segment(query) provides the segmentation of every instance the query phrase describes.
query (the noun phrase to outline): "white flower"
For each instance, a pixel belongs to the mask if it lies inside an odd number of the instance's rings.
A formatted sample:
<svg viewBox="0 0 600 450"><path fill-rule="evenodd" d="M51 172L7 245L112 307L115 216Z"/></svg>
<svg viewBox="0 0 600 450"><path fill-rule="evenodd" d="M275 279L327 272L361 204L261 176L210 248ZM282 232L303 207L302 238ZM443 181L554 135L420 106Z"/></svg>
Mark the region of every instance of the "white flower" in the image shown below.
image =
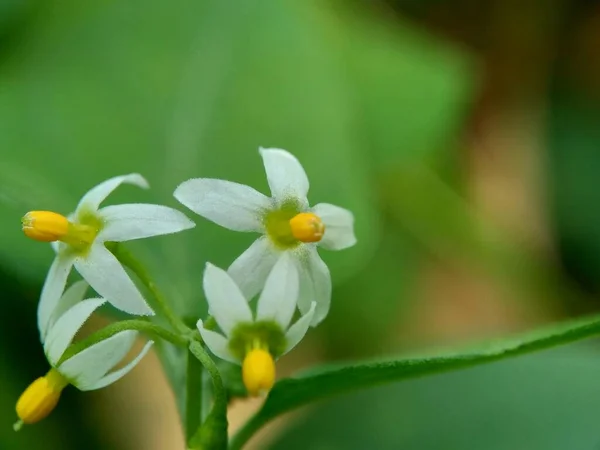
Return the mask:
<svg viewBox="0 0 600 450"><path fill-rule="evenodd" d="M48 316L55 307L64 289L67 278L73 266L100 296L107 299L113 306L127 313L143 315L152 315L152 311L120 263L104 244L109 241L119 242L173 233L191 228L196 225L179 211L165 206L149 204L131 204L113 205L99 208L102 201L116 188L124 182L148 189L147 181L139 174L130 174L109 179L93 188L83 196L74 212L66 218L58 214L45 211L32 211L23 217L23 229L26 235L36 240L53 242L53 247L57 254L49 270L41 295L37 316ZM47 329L42 328L42 336L46 335Z"/></svg>
<svg viewBox="0 0 600 450"><path fill-rule="evenodd" d="M42 340L45 355L52 368L56 369L71 384L83 391L99 389L113 383L128 373L143 358L154 342L149 340L137 357L124 367L113 372L107 373L129 353L139 333L132 330L124 330L85 349L64 361L60 362L61 358L77 332L96 309L106 303L105 299L98 298L82 300L88 285L83 281L78 281L66 290L51 315L42 317L38 325L40 332L44 329L48 330L46 338Z"/></svg>
<svg viewBox="0 0 600 450"><path fill-rule="evenodd" d="M307 314L313 300L318 303L312 322L313 327L325 318L329 310L331 298L331 278L328 268L317 253L317 246L330 250L340 250L353 246L356 242L353 227L354 218L350 211L327 203L320 203L311 208L307 199L309 184L306 174L298 160L286 150L260 148L272 196L268 197L248 186L223 180L202 178L189 180L181 184L174 193L175 198L193 211L219 225L235 231L258 232L264 234L231 264L228 270L247 298L251 298L258 293L279 255L283 252L289 253L294 257L296 269L300 272L300 290L298 306L302 313Z"/></svg>
<svg viewBox="0 0 600 450"><path fill-rule="evenodd" d="M316 302L312 302L307 312L290 327L291 321L295 310L299 287L298 273L293 268L293 261L288 254L284 253L275 264L267 279L258 301L256 315L254 316L246 299L235 282L227 272L209 263L205 269L203 282L204 290L209 306L209 313L213 316L224 335L206 328L201 319L197 325L204 342L215 355L225 360L242 365L244 381L249 392L254 395L269 390L274 381L275 375L274 360L288 352L298 344L307 332L315 312Z"/></svg>
<svg viewBox="0 0 600 450"><path fill-rule="evenodd" d="M124 330L94 344L63 360L66 351L76 333L95 310L107 302L103 299L82 299L88 286L84 281L79 281L66 290L55 308L50 314L41 316L38 325L41 333L44 352L51 368L45 376L37 379L26 389L17 402L16 410L20 420L15 425L16 431L24 424L35 423L47 416L57 404L63 389L70 384L83 391L99 389L115 382L128 373L145 355L152 345L152 341L147 342L139 354L125 366L117 370L110 372L127 354L131 350L138 333L132 330ZM41 331L48 330L47 334Z"/></svg>

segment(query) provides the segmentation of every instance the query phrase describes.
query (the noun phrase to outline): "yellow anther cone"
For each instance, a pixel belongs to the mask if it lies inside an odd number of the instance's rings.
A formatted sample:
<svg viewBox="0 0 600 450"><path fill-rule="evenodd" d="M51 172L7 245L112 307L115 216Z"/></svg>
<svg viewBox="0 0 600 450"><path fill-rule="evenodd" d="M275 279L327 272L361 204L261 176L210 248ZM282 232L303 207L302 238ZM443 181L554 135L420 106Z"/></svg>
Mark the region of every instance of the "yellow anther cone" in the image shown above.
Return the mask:
<svg viewBox="0 0 600 450"><path fill-rule="evenodd" d="M292 233L295 238L302 242L317 242L321 240L325 230L325 226L319 217L313 213L300 213L293 217L289 222Z"/></svg>
<svg viewBox="0 0 600 450"><path fill-rule="evenodd" d="M51 242L59 240L69 233L69 222L67 218L57 213L46 211L30 211L22 219L22 228L25 235L34 240L45 242Z"/></svg>
<svg viewBox="0 0 600 450"><path fill-rule="evenodd" d="M264 395L270 391L274 384L276 371L273 358L269 352L262 349L258 348L250 351L243 360L242 370L243 382L250 396L255 396Z"/></svg>
<svg viewBox="0 0 600 450"><path fill-rule="evenodd" d="M46 376L36 379L22 394L16 404L16 412L20 420L14 426L16 431L24 424L33 424L43 419L49 415L58 403L62 390L68 385L68 381L59 373L55 369L51 369Z"/></svg>

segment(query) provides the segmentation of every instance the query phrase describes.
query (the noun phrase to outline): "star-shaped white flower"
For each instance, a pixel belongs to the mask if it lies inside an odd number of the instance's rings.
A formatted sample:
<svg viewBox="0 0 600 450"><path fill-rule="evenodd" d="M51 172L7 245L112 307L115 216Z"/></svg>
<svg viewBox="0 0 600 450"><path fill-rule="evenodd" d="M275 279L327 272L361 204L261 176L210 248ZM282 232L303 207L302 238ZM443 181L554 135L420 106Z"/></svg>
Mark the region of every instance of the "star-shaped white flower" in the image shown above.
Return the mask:
<svg viewBox="0 0 600 450"><path fill-rule="evenodd" d="M295 309L299 290L298 272L292 268L294 264L289 255L284 253L278 260L269 275L258 300L256 315L253 314L246 299L235 282L227 272L207 262L203 280L204 291L209 305L209 313L213 316L224 335L206 328L202 320L198 321L197 325L204 342L215 355L225 360L242 365L245 384L251 394L257 394L269 390L275 380L274 360L290 351L300 342L307 332L315 312L316 302L312 302L306 314L290 326Z"/></svg>
<svg viewBox="0 0 600 450"><path fill-rule="evenodd" d="M331 279L329 269L317 253L317 246L330 250L340 250L353 246L356 242L353 228L354 218L350 211L334 205L323 203L310 207L307 198L309 183L306 173L297 159L285 150L260 148L272 197L268 197L248 186L224 180L203 178L189 180L181 184L174 193L175 198L191 210L223 227L236 231L263 233L240 257L233 262L228 271L247 298L251 298L259 292L268 274L281 253L285 252L292 255L300 275L300 291L298 306L301 312L307 314L314 299L318 304L312 320L313 327L325 318L329 310L331 298Z"/></svg>
<svg viewBox="0 0 600 450"><path fill-rule="evenodd" d="M26 389L17 402L16 409L19 420L15 425L16 431L24 424L31 424L43 419L52 411L58 402L63 389L70 384L83 391L99 389L115 382L132 370L145 355L153 344L153 341L148 341L138 355L125 366L117 370L110 372L130 351L138 335L136 331L128 330L121 331L84 349L70 357L65 357L65 353L76 333L96 309L105 304L106 300L97 298L82 300L89 285L81 280L67 289L53 311L49 314L40 316L38 322L45 355L51 367L46 375L37 379Z"/></svg>
<svg viewBox="0 0 600 450"><path fill-rule="evenodd" d="M83 391L99 389L115 382L128 373L144 357L154 342L149 340L137 357L125 366L115 371L108 373L116 365L129 353L139 333L132 330L124 330L85 349L64 361L60 362L61 358L77 332L96 309L106 303L105 299L97 298L82 300L88 287L86 281L78 281L67 289L54 310L49 316L42 316L38 325L40 332L44 329L48 330L46 338L42 340L45 355L52 368L56 370L71 384Z"/></svg>
<svg viewBox="0 0 600 450"><path fill-rule="evenodd" d="M173 233L194 227L194 223L182 213L166 206L149 204L131 204L113 205L100 208L101 202L116 188L123 183L131 184L148 189L148 182L139 174L130 174L109 179L93 188L83 196L74 212L66 218L58 214L45 211L32 211L23 217L23 229L26 235L40 241L52 242L56 255L47 275L43 288L38 309L38 318L50 315L63 293L68 276L73 266L97 293L117 308L128 313L140 315L152 315L152 311L137 288L115 256L106 248L105 242L119 242ZM41 327L43 337L48 330Z"/></svg>

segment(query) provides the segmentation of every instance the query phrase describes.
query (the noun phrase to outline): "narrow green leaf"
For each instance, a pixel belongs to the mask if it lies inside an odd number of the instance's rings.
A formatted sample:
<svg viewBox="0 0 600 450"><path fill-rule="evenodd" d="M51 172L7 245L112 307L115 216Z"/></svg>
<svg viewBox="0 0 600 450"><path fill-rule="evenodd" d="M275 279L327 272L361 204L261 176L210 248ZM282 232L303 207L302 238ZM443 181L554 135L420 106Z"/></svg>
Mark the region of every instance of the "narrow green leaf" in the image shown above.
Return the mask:
<svg viewBox="0 0 600 450"><path fill-rule="evenodd" d="M231 441L230 449L240 449L258 429L275 417L296 408L323 398L373 386L487 363L518 355L565 344L600 334L600 314L546 327L520 336L492 342L458 352L447 352L434 355L352 365L328 367L306 373L297 377L281 380L274 387L261 409L254 415Z"/></svg>

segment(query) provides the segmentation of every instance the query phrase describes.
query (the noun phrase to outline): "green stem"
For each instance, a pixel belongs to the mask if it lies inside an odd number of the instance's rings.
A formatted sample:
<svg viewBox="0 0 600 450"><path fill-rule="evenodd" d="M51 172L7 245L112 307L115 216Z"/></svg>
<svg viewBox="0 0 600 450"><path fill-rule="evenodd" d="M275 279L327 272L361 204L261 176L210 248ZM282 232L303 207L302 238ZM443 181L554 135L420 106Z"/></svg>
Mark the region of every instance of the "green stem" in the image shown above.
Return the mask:
<svg viewBox="0 0 600 450"><path fill-rule="evenodd" d="M225 450L227 446L228 435L227 434L227 397L219 370L204 348L201 342L195 340L190 343L189 350L198 360L204 367L212 379L214 400L212 409L197 431L188 442L188 446L192 449L213 450ZM209 394L205 390L204 395Z"/></svg>
<svg viewBox="0 0 600 450"><path fill-rule="evenodd" d="M202 343L197 341L192 341L189 346L190 351L200 362L210 375L212 380L214 393L214 404L213 408L220 409L225 412L227 408L227 396L219 370L214 362L203 347Z"/></svg>
<svg viewBox="0 0 600 450"><path fill-rule="evenodd" d="M378 385L485 364L570 343L600 335L600 314L595 316L572 320L530 332L518 337L509 338L451 354L434 355L420 358L412 358L324 368L315 373L282 380L276 383L262 407L237 433L230 442L229 450L239 450L263 426L274 418L288 411L324 398Z"/></svg>
<svg viewBox="0 0 600 450"><path fill-rule="evenodd" d="M64 361L85 349L120 332L127 330L132 330L139 331L154 339L162 339L172 343L178 346L188 346L188 340L184 337L176 334L158 325L145 320L134 319L112 323L84 339L69 346L61 358L59 363Z"/></svg>
<svg viewBox="0 0 600 450"><path fill-rule="evenodd" d="M186 442L189 442L201 424L201 420L203 396L203 380L202 382L203 367L199 360L191 353L187 351L186 395L185 428Z"/></svg>
<svg viewBox="0 0 600 450"><path fill-rule="evenodd" d="M122 245L116 244L109 247L117 259L123 264L133 271L139 279L153 295L157 308L160 312L169 322L174 329L185 334L189 333L189 329L185 324L182 319L175 314L170 308L166 299L162 293L158 288L149 275L145 267L126 249Z"/></svg>

